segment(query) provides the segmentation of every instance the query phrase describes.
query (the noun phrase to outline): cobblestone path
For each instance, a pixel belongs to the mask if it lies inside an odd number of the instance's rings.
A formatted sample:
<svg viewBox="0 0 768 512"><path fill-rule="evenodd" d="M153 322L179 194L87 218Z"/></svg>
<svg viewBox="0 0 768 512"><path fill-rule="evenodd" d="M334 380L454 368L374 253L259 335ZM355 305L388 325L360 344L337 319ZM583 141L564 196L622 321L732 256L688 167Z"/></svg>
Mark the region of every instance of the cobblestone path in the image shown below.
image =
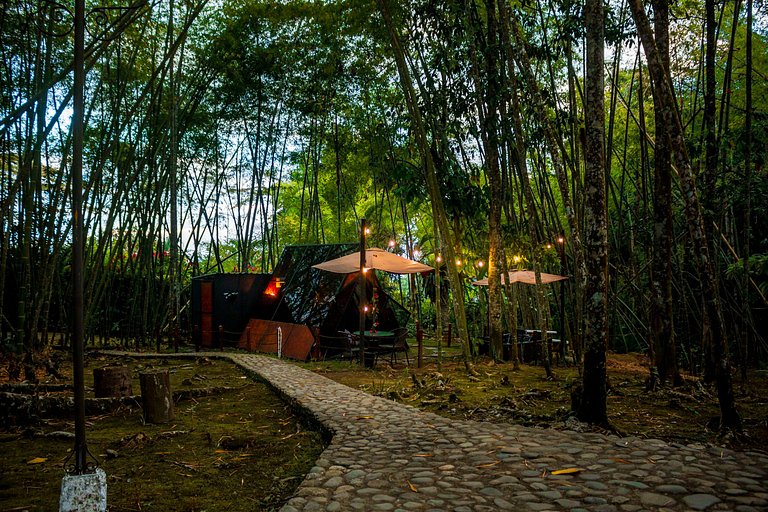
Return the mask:
<svg viewBox="0 0 768 512"><path fill-rule="evenodd" d="M188 357L226 358L267 381L288 400L312 416L333 434L332 441L281 512L312 511L529 511L612 512L704 510L754 511L768 510L768 453L744 452L696 444L686 445L654 440L449 419L338 384L325 377L273 358L249 354L218 353L189 353ZM577 473L553 475L552 471L578 467ZM118 355L158 357L154 354L112 353Z"/></svg>
<svg viewBox="0 0 768 512"><path fill-rule="evenodd" d="M333 432L333 440L282 511L427 511L566 510L570 511L715 510L755 511L768 509L768 454L756 452L739 452L721 448L667 443L661 440L630 438L448 419L356 390L294 365L260 355L230 355L232 361L262 377ZM582 469L575 474L551 475L552 471L568 468Z"/></svg>

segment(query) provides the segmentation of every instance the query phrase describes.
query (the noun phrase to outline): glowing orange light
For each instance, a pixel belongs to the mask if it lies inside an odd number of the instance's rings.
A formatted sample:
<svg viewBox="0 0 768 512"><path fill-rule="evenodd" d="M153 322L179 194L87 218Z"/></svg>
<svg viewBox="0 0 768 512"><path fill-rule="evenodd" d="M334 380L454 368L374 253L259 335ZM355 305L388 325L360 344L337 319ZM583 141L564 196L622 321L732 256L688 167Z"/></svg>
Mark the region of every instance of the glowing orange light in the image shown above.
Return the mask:
<svg viewBox="0 0 768 512"><path fill-rule="evenodd" d="M437 263L438 262L442 262L442 258L439 254L436 258Z"/></svg>
<svg viewBox="0 0 768 512"><path fill-rule="evenodd" d="M561 244L564 243L564 237L560 236L562 237L559 237L557 241Z"/></svg>
<svg viewBox="0 0 768 512"><path fill-rule="evenodd" d="M462 262L460 259L457 259L456 261L456 265L459 266L461 266Z"/></svg>
<svg viewBox="0 0 768 512"><path fill-rule="evenodd" d="M552 248L552 244L550 244L548 243L546 247L548 248L546 249L550 249Z"/></svg>
<svg viewBox="0 0 768 512"><path fill-rule="evenodd" d="M370 268L364 267L363 268L363 273L367 273L369 269Z"/></svg>
<svg viewBox="0 0 768 512"><path fill-rule="evenodd" d="M370 228L368 228L366 227L364 232L366 235L370 234Z"/></svg>
<svg viewBox="0 0 768 512"><path fill-rule="evenodd" d="M368 305L364 306L363 310L365 311L363 312L367 312L369 311L369 307L367 306Z"/></svg>

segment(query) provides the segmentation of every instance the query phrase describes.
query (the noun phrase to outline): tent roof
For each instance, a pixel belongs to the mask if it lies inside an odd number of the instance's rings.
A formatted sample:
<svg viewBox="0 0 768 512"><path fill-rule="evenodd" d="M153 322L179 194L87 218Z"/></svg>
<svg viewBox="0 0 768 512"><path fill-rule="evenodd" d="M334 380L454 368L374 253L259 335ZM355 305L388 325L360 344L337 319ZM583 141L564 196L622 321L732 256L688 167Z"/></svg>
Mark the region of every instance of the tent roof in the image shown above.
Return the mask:
<svg viewBox="0 0 768 512"><path fill-rule="evenodd" d="M535 272L528 270L515 270L508 273L510 283L521 282L527 284L536 284ZM547 284L568 279L567 276L556 275L542 272L541 275L541 280L542 284ZM488 277L474 282L471 284L478 286L489 286Z"/></svg>
<svg viewBox="0 0 768 512"><path fill-rule="evenodd" d="M357 250L359 244L324 244L320 245L297 245L285 247L273 272L274 278L280 278L282 284L278 294L278 303L273 311L265 315L266 319L302 323L313 326L319 326L324 322L333 307L344 280L343 276L330 274L311 269L312 265Z"/></svg>
<svg viewBox="0 0 768 512"><path fill-rule="evenodd" d="M365 267L377 269L392 273L401 274L419 273L434 270L430 266L411 260L402 257L378 248L366 249L365 262ZM360 251L319 264L313 265L314 268L336 273L349 273L358 272L360 268Z"/></svg>

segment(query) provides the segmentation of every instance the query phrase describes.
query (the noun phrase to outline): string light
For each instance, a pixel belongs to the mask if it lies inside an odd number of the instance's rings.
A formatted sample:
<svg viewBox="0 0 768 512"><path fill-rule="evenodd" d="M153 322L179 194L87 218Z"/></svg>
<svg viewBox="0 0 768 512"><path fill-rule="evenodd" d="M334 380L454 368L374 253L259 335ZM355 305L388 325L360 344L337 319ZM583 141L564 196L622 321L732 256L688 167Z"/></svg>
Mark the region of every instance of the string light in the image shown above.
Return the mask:
<svg viewBox="0 0 768 512"><path fill-rule="evenodd" d="M561 237L558 237L557 241L559 242L557 243L563 244L564 242L564 237L560 236Z"/></svg>
<svg viewBox="0 0 768 512"><path fill-rule="evenodd" d="M439 255L437 255L436 260L438 263L441 262L442 262L442 257Z"/></svg>
<svg viewBox="0 0 768 512"><path fill-rule="evenodd" d="M396 244L395 240L391 239L390 239L389 243L389 247L394 248Z"/></svg>
<svg viewBox="0 0 768 512"><path fill-rule="evenodd" d="M480 259L477 263L477 266L482 268L484 266L484 262L481 260Z"/></svg>
<svg viewBox="0 0 768 512"><path fill-rule="evenodd" d="M363 307L364 312L368 312L369 310L369 305L368 307L367 305Z"/></svg>
<svg viewBox="0 0 768 512"><path fill-rule="evenodd" d="M364 233L367 235L371 233L370 228L366 227L364 231Z"/></svg>
<svg viewBox="0 0 768 512"><path fill-rule="evenodd" d="M457 259L456 262L456 266L460 266L462 265L462 261L459 259Z"/></svg>
<svg viewBox="0 0 768 512"><path fill-rule="evenodd" d="M552 248L552 244L550 243L549 243L546 245L547 249L551 249Z"/></svg>

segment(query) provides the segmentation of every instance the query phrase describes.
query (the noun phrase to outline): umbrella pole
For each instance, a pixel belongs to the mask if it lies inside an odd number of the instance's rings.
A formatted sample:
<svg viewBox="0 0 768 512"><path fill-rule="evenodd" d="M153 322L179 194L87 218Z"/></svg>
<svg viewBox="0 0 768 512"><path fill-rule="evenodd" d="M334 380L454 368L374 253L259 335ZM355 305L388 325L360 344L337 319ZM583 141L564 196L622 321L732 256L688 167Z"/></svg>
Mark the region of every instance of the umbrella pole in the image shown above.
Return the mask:
<svg viewBox="0 0 768 512"><path fill-rule="evenodd" d="M366 297L364 268L365 264L366 244L365 240L366 228L366 221L363 217L361 220L360 245L360 257L358 286L359 298L359 323L360 345L360 364L365 367L365 309L367 302Z"/></svg>

